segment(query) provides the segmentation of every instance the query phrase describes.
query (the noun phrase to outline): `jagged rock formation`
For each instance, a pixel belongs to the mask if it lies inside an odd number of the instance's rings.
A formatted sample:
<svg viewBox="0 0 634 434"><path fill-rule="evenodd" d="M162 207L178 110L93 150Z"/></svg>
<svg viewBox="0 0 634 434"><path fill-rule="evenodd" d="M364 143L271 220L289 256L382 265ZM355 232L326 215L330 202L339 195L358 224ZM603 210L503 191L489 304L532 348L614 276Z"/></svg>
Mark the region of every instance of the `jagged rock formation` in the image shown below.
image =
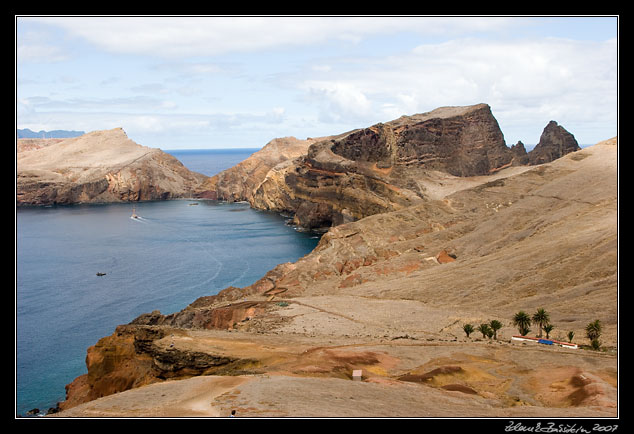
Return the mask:
<svg viewBox="0 0 634 434"><path fill-rule="evenodd" d="M550 121L544 129L540 138L539 142L532 151L527 154L532 165L547 163L562 157L567 154L581 149L573 135L567 131L555 121Z"/></svg>
<svg viewBox="0 0 634 434"><path fill-rule="evenodd" d="M418 114L333 136L316 139L299 140L291 137L273 140L245 161L213 177L210 183L213 197L222 200L247 201L255 208L293 215L295 225L309 229L322 229L357 220L372 215L402 209L429 199L437 185L438 174L460 177L486 176L512 166L549 162L579 148L574 139L567 131L553 122L547 126L537 147L528 154L522 142L508 148L498 124L487 103L461 107L442 107L427 113Z"/></svg>
<svg viewBox="0 0 634 434"><path fill-rule="evenodd" d="M95 131L76 138L56 140L45 145L30 143L27 150L17 152L17 205L38 205L136 201L205 196L208 192L208 177L188 170L176 159L160 150L141 146L130 140L121 128L111 130Z"/></svg>
<svg viewBox="0 0 634 434"><path fill-rule="evenodd" d="M523 165L529 164L529 158L526 150L524 144L520 141L519 140L517 144L511 146L511 150L518 164Z"/></svg>

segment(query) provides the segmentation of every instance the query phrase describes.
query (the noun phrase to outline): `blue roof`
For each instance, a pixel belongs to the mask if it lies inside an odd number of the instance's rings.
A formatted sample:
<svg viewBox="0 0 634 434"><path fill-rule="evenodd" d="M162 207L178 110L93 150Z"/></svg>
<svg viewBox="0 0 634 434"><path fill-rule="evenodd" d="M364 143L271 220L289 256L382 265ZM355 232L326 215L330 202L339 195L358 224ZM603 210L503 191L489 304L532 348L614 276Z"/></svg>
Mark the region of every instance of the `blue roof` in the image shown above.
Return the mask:
<svg viewBox="0 0 634 434"><path fill-rule="evenodd" d="M538 343L549 345L553 345L553 341L544 339L540 339L539 338Z"/></svg>

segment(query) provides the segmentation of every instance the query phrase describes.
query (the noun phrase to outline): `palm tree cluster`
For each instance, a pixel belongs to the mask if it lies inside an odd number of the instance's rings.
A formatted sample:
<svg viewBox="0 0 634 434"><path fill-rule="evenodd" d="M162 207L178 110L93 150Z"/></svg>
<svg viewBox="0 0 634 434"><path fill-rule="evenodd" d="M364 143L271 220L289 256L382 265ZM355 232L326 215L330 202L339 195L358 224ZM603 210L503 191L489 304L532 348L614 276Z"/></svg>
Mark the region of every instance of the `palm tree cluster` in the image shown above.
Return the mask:
<svg viewBox="0 0 634 434"><path fill-rule="evenodd" d="M538 336L540 339L545 331L547 340L550 338L550 334L555 327L550 322L550 315L545 309L539 308L532 316L522 310L516 313L513 317L512 324L517 327L521 336L526 336L531 330L530 328L531 324L538 326L539 330ZM475 331L482 333L482 337L485 337L497 339L497 332L502 326L502 322L493 320L488 323L483 323L476 327L471 324L464 324L463 330L468 338ZM602 326L599 320L595 320L587 325L586 330L586 335L590 341L593 349L599 349L600 345L599 338L602 332ZM575 333L570 330L567 335L569 343L571 343Z"/></svg>
<svg viewBox="0 0 634 434"><path fill-rule="evenodd" d="M554 327L550 322L550 314L540 307L532 316L523 311L520 311L513 316L513 324L518 328L520 335L525 336L531 331L530 326L532 324L539 326L539 332L538 337L541 338L544 330L546 333L546 337L548 340L550 333Z"/></svg>
<svg viewBox="0 0 634 434"><path fill-rule="evenodd" d="M482 323L478 326L474 328L473 324L464 324L463 329L468 338L473 331L478 331L482 334L483 338L486 337L490 338L497 339L497 331L502 327L502 323L497 320L492 320L488 323Z"/></svg>

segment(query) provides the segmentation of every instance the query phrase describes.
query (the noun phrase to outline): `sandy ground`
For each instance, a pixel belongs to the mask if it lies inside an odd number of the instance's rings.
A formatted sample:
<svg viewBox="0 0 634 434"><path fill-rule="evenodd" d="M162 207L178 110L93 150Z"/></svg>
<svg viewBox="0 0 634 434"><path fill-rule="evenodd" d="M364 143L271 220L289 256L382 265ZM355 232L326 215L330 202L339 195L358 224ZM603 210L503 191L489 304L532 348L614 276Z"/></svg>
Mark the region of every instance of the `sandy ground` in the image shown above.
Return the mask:
<svg viewBox="0 0 634 434"><path fill-rule="evenodd" d="M173 344L178 348L259 359L251 373L232 376L203 376L157 383L91 401L55 415L61 417L227 417L234 409L240 417L309 417L461 417L615 417L617 409L617 356L607 354L539 345L475 339L450 341L429 337L425 339L377 339L366 337L341 337L334 340L329 335L279 334L254 334L235 331L181 331L165 338L159 345ZM360 382L352 378L353 370L362 370Z"/></svg>

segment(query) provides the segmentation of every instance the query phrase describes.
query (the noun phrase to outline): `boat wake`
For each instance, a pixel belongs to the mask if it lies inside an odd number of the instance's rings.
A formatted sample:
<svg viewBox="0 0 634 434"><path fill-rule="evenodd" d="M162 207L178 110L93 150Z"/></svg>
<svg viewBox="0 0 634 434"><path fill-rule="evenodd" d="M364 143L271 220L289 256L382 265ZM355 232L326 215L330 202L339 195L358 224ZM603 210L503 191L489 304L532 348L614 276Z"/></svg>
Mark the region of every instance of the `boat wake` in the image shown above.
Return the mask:
<svg viewBox="0 0 634 434"><path fill-rule="evenodd" d="M131 216L130 219L137 222L147 224L148 222L147 220L141 217L137 216Z"/></svg>

